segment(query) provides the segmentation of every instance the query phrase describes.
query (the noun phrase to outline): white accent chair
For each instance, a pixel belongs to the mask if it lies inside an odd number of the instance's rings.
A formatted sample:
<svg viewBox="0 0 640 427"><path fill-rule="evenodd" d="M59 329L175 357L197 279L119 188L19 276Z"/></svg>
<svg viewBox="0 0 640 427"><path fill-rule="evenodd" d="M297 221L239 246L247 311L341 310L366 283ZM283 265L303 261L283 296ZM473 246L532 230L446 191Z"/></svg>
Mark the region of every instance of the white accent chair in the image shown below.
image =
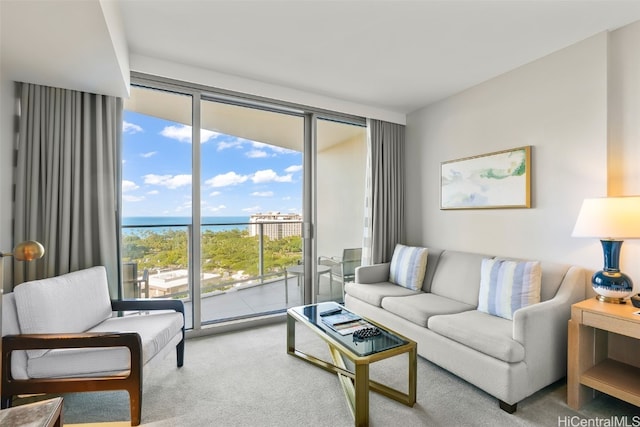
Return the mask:
<svg viewBox="0 0 640 427"><path fill-rule="evenodd" d="M131 425L140 425L141 419L142 377L143 367L162 358L175 347L178 368L184 364L184 305L180 300L110 300L105 267L98 266L51 278L23 283L17 286L12 293L3 295L2 318L2 362L1 407L11 407L13 397L21 394L58 393L115 390L127 390L130 397Z"/></svg>

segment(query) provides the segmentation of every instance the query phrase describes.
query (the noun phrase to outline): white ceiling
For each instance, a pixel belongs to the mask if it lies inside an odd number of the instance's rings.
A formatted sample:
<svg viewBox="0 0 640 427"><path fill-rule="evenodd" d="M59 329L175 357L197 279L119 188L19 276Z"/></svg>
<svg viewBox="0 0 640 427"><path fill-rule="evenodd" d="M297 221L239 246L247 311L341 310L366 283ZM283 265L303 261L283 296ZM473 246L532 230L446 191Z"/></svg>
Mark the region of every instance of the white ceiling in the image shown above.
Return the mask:
<svg viewBox="0 0 640 427"><path fill-rule="evenodd" d="M603 31L615 29L640 19L640 1L596 0L520 0L374 1L343 0L326 1L300 0L296 1L150 0L0 0L2 70L6 78L122 96L128 88L128 56L154 58L404 114L410 112Z"/></svg>

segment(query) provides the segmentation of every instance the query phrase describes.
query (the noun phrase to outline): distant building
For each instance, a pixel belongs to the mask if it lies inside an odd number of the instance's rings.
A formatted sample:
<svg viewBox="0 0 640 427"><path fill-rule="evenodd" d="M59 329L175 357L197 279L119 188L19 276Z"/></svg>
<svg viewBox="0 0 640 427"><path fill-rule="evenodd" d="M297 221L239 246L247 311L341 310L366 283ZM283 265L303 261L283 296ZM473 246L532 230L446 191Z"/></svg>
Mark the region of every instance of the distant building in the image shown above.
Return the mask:
<svg viewBox="0 0 640 427"><path fill-rule="evenodd" d="M273 240L275 240L290 236L301 236L302 226L302 216L298 214L284 214L277 212L265 213L254 214L250 216L250 220L249 231L251 236L255 236L260 235L261 229L263 234Z"/></svg>
<svg viewBox="0 0 640 427"><path fill-rule="evenodd" d="M180 269L176 270L171 270L149 275L149 283L150 297L161 297L188 291L189 277L188 270L184 269ZM220 277L220 274L206 273L201 273L201 280L202 282Z"/></svg>

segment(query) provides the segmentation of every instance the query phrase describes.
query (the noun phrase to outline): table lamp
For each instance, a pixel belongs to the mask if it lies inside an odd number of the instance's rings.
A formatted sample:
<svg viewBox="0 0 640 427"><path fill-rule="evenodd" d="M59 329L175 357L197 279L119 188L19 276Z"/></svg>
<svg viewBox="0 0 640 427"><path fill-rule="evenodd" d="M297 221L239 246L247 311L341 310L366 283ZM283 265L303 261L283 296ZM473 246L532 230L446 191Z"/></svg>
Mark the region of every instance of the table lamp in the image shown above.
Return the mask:
<svg viewBox="0 0 640 427"><path fill-rule="evenodd" d="M25 241L17 245L14 249L12 253L4 253L0 252L0 289L3 289L3 281L4 277L3 270L3 257L13 256L14 259L18 261L27 261L27 262L42 258L45 252L43 245L36 241L29 240L31 241Z"/></svg>
<svg viewBox="0 0 640 427"><path fill-rule="evenodd" d="M619 270L619 257L623 239L633 239L640 238L640 196L630 196L626 197L613 197L591 198L584 200L571 236L600 238L604 254L604 269L594 273L592 277L592 284L598 300L611 303L625 303L625 298L633 294L633 284L631 279Z"/></svg>

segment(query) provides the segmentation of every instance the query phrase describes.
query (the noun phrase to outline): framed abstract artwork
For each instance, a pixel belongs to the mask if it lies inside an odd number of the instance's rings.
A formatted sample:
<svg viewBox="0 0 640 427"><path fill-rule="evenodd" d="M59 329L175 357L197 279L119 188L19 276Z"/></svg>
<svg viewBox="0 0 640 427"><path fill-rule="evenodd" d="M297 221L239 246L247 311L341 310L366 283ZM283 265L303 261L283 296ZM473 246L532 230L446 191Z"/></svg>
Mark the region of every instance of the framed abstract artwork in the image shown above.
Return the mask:
<svg viewBox="0 0 640 427"><path fill-rule="evenodd" d="M521 147L477 156L442 162L441 167L441 209L484 209L507 208L530 208L531 162L531 146Z"/></svg>

